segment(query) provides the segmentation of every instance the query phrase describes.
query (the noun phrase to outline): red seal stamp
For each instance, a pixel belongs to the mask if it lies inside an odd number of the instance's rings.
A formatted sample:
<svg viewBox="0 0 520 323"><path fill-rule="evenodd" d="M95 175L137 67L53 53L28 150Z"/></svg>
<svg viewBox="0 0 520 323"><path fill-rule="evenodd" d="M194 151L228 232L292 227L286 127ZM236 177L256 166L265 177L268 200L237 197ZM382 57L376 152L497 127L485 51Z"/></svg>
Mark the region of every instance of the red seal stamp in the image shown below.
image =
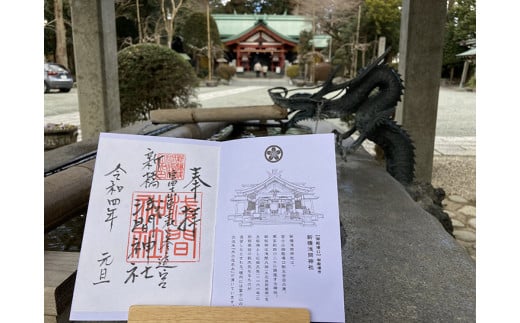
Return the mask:
<svg viewBox="0 0 520 323"><path fill-rule="evenodd" d="M169 153L158 153L157 158L158 162L156 168L156 180L182 180L184 179L186 159L185 154Z"/></svg>
<svg viewBox="0 0 520 323"><path fill-rule="evenodd" d="M202 210L202 193L184 192L134 192L132 200L131 217L129 229L126 261L132 263L157 263L198 262L200 258L200 246Z"/></svg>

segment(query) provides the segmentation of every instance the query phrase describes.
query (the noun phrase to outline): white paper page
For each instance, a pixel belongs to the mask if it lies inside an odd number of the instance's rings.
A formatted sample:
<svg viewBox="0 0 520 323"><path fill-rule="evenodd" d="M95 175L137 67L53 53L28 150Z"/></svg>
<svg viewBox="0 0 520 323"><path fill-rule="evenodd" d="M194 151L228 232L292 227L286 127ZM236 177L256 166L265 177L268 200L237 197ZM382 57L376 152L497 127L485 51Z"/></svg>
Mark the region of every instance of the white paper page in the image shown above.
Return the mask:
<svg viewBox="0 0 520 323"><path fill-rule="evenodd" d="M299 307L310 309L312 321L333 322L344 322L344 312L341 253L334 141L333 134L267 137L224 142L221 153L221 167L218 206L218 217L216 226L215 255L212 306Z"/></svg>
<svg viewBox="0 0 520 323"><path fill-rule="evenodd" d="M210 305L211 290L216 193L218 182L220 144L215 142L184 139L102 133L100 137L89 205L74 292L71 314L71 320L127 320L129 305Z"/></svg>

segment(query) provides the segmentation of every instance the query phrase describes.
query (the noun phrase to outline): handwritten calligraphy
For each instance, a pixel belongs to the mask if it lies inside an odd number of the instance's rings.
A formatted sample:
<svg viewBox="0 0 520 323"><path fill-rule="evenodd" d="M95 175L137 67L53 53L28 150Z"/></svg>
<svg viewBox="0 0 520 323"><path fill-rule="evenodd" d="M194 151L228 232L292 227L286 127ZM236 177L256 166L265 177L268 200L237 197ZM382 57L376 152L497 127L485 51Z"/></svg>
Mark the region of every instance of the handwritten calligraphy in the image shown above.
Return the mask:
<svg viewBox="0 0 520 323"><path fill-rule="evenodd" d="M93 282L93 285L96 285L104 283L110 283L110 281L108 278L108 267L112 264L113 260L111 255L107 252L103 252L101 256L97 261L99 264L100 270L99 275L99 279L95 282Z"/></svg>
<svg viewBox="0 0 520 323"><path fill-rule="evenodd" d="M111 233L121 215L121 209L130 206L130 215L125 260L128 265L122 283L133 284L140 280L154 280L160 288L167 288L167 278L171 270L178 267L178 263L200 261L203 193L202 187L212 187L209 183L201 177L202 167L190 167L190 176L186 176L186 155L181 153L162 152L158 153L151 148L145 148L137 165L143 171L136 174L128 173L121 163L111 168L103 175L107 179L104 187L106 206L103 221L108 224L108 229ZM115 260L110 251L103 250L98 258L99 271L92 283L96 285L111 283L109 267ZM134 187L140 187L141 191L135 191L130 193L125 190L126 177L135 178L141 175L142 181L138 180ZM183 192L175 191L179 182L187 189ZM162 188L166 191L158 192Z"/></svg>
<svg viewBox="0 0 520 323"><path fill-rule="evenodd" d="M183 187L185 188L191 185L191 190L193 193L194 198L196 197L198 188L202 185L201 184L207 187L211 187L211 185L210 185L200 178L200 176L201 176L199 172L201 168L202 167L195 167L190 169L192 172L192 177L189 183L185 186Z"/></svg>
<svg viewBox="0 0 520 323"><path fill-rule="evenodd" d="M120 184L122 180L121 176L128 173L122 167L120 163L115 166L115 168L104 175L106 177L110 178L109 185L105 187L105 194L108 196L107 201L107 205L105 217L105 222L110 224L109 231L112 231L114 222L117 217L116 212L121 202L120 196L124 190L124 186Z"/></svg>
<svg viewBox="0 0 520 323"><path fill-rule="evenodd" d="M151 149L147 147L147 152L144 154L145 160L142 164L145 172L142 176L145 180L140 184L146 188L159 188L159 182L157 179L156 169L156 165L160 163L161 156L157 156L157 154Z"/></svg>

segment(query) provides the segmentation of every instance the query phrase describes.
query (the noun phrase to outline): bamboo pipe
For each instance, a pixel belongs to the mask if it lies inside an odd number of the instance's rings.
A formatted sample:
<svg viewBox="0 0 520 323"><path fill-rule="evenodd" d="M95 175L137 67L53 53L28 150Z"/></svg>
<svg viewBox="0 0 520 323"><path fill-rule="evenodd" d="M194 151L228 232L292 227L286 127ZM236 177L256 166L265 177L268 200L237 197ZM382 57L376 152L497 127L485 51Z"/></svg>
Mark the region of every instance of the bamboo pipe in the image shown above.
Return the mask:
<svg viewBox="0 0 520 323"><path fill-rule="evenodd" d="M95 161L94 159L44 178L44 232L47 232L58 226L74 216L78 215L85 211L88 205Z"/></svg>
<svg viewBox="0 0 520 323"><path fill-rule="evenodd" d="M188 123L221 121L232 122L252 120L275 120L287 118L287 110L277 105L266 105L264 106L253 106L226 108L213 108L199 109L195 108L179 109L168 109L154 110L150 112L152 123Z"/></svg>

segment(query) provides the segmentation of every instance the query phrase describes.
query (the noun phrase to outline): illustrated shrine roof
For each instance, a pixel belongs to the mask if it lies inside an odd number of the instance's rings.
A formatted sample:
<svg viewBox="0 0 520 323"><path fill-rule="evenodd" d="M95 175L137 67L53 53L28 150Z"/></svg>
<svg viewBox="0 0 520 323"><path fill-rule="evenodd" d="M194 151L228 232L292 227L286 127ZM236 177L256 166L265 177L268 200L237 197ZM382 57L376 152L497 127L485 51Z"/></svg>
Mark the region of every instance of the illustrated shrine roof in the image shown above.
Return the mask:
<svg viewBox="0 0 520 323"><path fill-rule="evenodd" d="M283 179L279 173L273 173L271 177L262 182L258 184L253 184L243 189L237 190L238 195L247 195L259 192L265 189L269 186L273 184L278 184L292 191L304 194L314 194L313 192L314 188L312 187L305 186L302 184L293 183Z"/></svg>

